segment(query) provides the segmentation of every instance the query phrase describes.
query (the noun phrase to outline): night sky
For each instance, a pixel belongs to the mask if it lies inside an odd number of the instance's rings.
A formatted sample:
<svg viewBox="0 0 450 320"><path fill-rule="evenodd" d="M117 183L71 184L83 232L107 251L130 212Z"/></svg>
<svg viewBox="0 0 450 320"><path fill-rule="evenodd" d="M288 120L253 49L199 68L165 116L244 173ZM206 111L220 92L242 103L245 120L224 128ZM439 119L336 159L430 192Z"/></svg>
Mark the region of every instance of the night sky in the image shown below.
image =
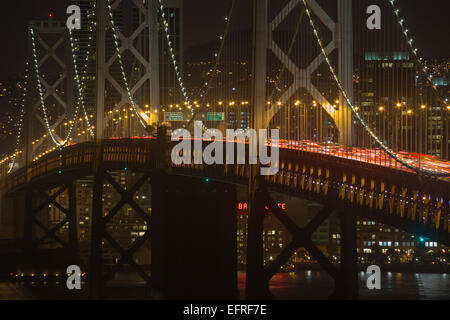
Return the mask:
<svg viewBox="0 0 450 320"><path fill-rule="evenodd" d="M0 18L1 52L0 75L8 75L21 73L24 67L26 43L26 27L29 20L36 19L45 19L50 11L56 19L66 19L65 9L71 4L71 0L1 0ZM450 30L450 21L449 17L450 7L450 0L397 0L402 14L405 18L418 47L424 57L437 56L450 56L450 43L448 35ZM208 42L214 39L222 32L224 25L224 17L229 9L230 0L185 0L185 49ZM237 0L236 23L244 28L248 26L251 20L251 0Z"/></svg>

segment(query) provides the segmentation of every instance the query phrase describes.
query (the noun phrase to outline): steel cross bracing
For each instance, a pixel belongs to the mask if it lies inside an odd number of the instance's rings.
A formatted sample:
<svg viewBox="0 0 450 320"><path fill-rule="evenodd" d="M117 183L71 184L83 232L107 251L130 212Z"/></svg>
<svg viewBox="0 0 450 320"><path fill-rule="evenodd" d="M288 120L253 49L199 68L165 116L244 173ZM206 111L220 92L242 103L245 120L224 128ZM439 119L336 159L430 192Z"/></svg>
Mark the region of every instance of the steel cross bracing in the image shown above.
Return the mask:
<svg viewBox="0 0 450 320"><path fill-rule="evenodd" d="M336 110L331 106L334 104L328 101L311 82L311 76L324 60L323 55L319 53L315 59L304 69L300 69L278 45L272 38L272 34L278 27L297 6L301 4L302 0L291 0L269 24L269 34L268 47L292 75L295 79L290 86L282 95L280 99L282 105L288 102L291 97L300 89L307 89L311 95L330 115L334 120L336 116ZM328 54L337 48L336 43L337 35L336 24L318 4L315 0L308 1L311 8L323 23L332 33L332 39L326 47L326 51ZM273 103L268 111L269 114L275 114L280 110L281 106ZM271 119L266 119L265 127L267 127Z"/></svg>
<svg viewBox="0 0 450 320"><path fill-rule="evenodd" d="M312 83L311 78L312 74L326 59L321 51L305 69L301 69L290 58L288 52L284 52L272 38L272 34L297 6L304 2L299 0L291 0L271 22L267 23L268 9L268 0L262 0L255 3L257 15L255 16L254 37L254 59L253 64L259 66L254 71L255 90L253 103L255 108L254 112L255 122L254 127L261 128L267 128L275 114L280 110L280 106L284 104L300 89L305 88L314 99L318 101L334 121L338 129L340 142L349 145L353 144L352 116L348 105L342 101L337 111ZM352 0L346 0L338 1L338 23L334 22L324 10L314 0L308 2L312 10L323 23L332 32L332 39L324 50L326 55L339 48L339 63L340 77L348 92L352 92L353 62L352 48L352 22L351 6ZM270 49L284 67L293 76L293 83L282 95L279 103L268 107L262 99L266 99L265 89L267 72L263 64L267 59L267 54L264 49Z"/></svg>
<svg viewBox="0 0 450 320"><path fill-rule="evenodd" d="M356 233L355 216L346 212L351 208L340 208L336 201L336 192L329 192L326 196L330 199L322 208L308 223L305 227L299 227L277 204L270 195L263 181L255 197L256 206L253 217L249 217L249 224L253 222L256 226L249 226L248 262L252 260L247 270L248 279L247 284L247 299L266 299L272 297L269 289L269 280L285 265L298 249L304 248L334 280L335 289L331 297L340 299L344 298L355 299L358 295L358 281L356 275L356 250L353 246L356 242ZM288 244L268 266L264 267L262 262L263 250L262 239L250 241L250 237L257 238L255 233L263 235L263 229L265 213L265 205L293 237ZM340 269L336 267L313 242L312 235L333 212L337 212L340 222L343 235L342 244L342 263ZM254 264L255 260L258 264Z"/></svg>
<svg viewBox="0 0 450 320"><path fill-rule="evenodd" d="M125 205L131 206L138 216L148 225L151 223L149 215L135 202L134 197L135 193L149 180L150 176L147 172L128 190L123 188L111 175L105 168L99 168L95 178L93 205L94 210L93 215L92 247L94 248L91 253L91 264L93 267L93 272L95 279L91 285L91 293L95 295L101 296L101 292L106 282L114 277L115 273L119 271L127 264L133 268L149 286L151 283L151 278L133 259L133 254L137 252L151 236L149 227L142 236L128 249L124 249L107 230L107 225ZM120 254L120 260L105 274L102 269L102 239L106 239L109 244ZM102 202L103 188L104 182L108 182L120 195L120 201L110 210L106 216L103 216Z"/></svg>
<svg viewBox="0 0 450 320"><path fill-rule="evenodd" d="M77 230L76 208L75 185L71 182L67 182L57 189L53 194L49 195L46 191L39 188L34 188L30 186L27 190L25 199L26 203L25 218L24 216L26 234L25 236L28 240L28 248L30 252L37 250L47 240L53 239L64 248L78 249ZM50 205L56 208L66 216L56 225L51 228L47 227L44 222L39 221L37 216L40 211L49 207ZM69 227L69 236L67 242L61 239L57 234L66 223ZM66 191L68 194L68 208L65 207L57 201L58 197ZM33 225L37 226L45 233L40 239L33 240ZM40 204L34 208L33 205L36 199L40 199Z"/></svg>
<svg viewBox="0 0 450 320"><path fill-rule="evenodd" d="M30 27L36 30L38 34L36 38L38 43L41 45L44 50L44 55L38 60L38 66L41 68L48 59L52 59L61 67L62 71L60 76L54 83L50 84L40 75L36 75L40 80L45 89L44 94L44 101L51 97L52 97L64 108L64 113L50 125L50 129L54 130L59 127L71 112L70 108L73 108L72 102L66 102L64 98L55 90L64 83L66 79L67 94L71 93L73 83L71 79L73 79L68 65L62 61L65 60L57 56L56 51L62 45L67 45L68 38L66 32L66 27L63 21L34 21L30 23ZM38 99L33 105L32 108L34 116L44 128L47 133L47 127L45 121L40 115L37 109L41 104ZM51 47L43 38L44 35L53 35L58 33L60 37ZM47 134L44 136L39 138L33 145L33 154L43 143L49 139L49 135ZM57 139L62 140L55 131L53 134ZM69 47L63 49L67 54ZM44 23L48 23L50 26L44 27Z"/></svg>
<svg viewBox="0 0 450 320"><path fill-rule="evenodd" d="M154 7L148 3L146 8L142 2L143 1L133 0L131 2L139 11L140 18L139 25L128 38L114 25L120 44L119 51L122 53L126 51L131 52L134 58L142 64L143 70L141 77L134 86L130 88L131 95L135 95L139 90L143 90L147 80L150 80L149 96L152 101L148 101L152 108L159 108L159 88L156 79L159 81L159 74L157 66L159 65L159 56L154 54L154 45L157 44L157 37L153 34L156 27L155 25L156 21L154 17L157 13ZM105 74L105 80L108 80L121 96L121 100L113 107L112 112L122 108L130 103L129 95L123 84L118 82L113 76L110 71L111 66L119 59L119 54L115 51L112 56L104 62L103 66ZM144 56L143 49L139 50L133 45L134 41L147 29L149 30L148 38L152 40L149 46L148 61ZM106 19L107 28L111 30L113 26L108 12L106 12L104 19ZM117 0L112 3L111 8L113 12L118 9L119 5L124 2L121 0ZM141 107L137 106L137 110L141 116L145 112ZM108 113L105 120L107 122L112 119L112 114Z"/></svg>

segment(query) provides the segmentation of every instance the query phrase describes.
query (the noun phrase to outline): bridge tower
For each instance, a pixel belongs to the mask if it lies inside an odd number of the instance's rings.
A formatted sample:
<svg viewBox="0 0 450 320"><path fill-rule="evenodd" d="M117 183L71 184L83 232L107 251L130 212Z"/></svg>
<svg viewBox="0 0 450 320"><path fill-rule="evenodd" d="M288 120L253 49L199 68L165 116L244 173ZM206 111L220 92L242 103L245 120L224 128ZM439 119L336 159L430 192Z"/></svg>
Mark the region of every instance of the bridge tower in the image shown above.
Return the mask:
<svg viewBox="0 0 450 320"><path fill-rule="evenodd" d="M355 299L358 295L358 289L356 243L356 219L348 208L339 208L336 203L330 203L303 229L299 229L281 213L268 193L264 180L259 177L258 165L250 166L249 181L249 189L250 209L248 221L248 240L246 294L248 299L272 299L269 284L270 275L280 268L290 254L296 250L286 251L279 255L274 263L265 269L263 261L263 238L265 206L269 207L281 222L291 230L296 230L294 236L297 248L301 245L308 250L335 280L335 291L331 297L342 299ZM266 104L267 58L270 49L284 66L294 77L293 83L281 97L281 106L289 100L299 88L307 89L312 97L317 100L333 119L339 131L339 141L344 144L353 145L351 108L342 102L345 100L341 96L339 108L334 108L311 82L311 75L326 58L320 53L305 69L300 69L278 45L272 38L272 33L297 5L304 5L302 0L291 0L272 21L268 23L268 8L269 0L253 0L253 42L252 121L253 129L268 129L271 119L270 115L276 114L282 107L278 104ZM335 49L339 49L339 76L350 98L353 98L352 0L338 0L338 23L334 22L315 0L307 0L308 7L332 33L333 37L325 49L328 55ZM329 260L316 248L311 239L312 232L304 232L316 228L335 211L337 212L344 235L342 245L342 268L338 271L331 266Z"/></svg>
<svg viewBox="0 0 450 320"><path fill-rule="evenodd" d="M96 48L97 63L96 68L96 93L97 139L102 139L106 123L112 119L112 115L116 111L131 105L130 95L136 105L137 111L147 125L157 123L160 105L159 70L158 15L158 0L139 1L135 0L128 1L118 0L113 1L101 0L96 0L96 19L97 23ZM132 135L142 133L131 128L128 132ZM140 128L139 122L131 127ZM116 40L120 55L117 51ZM144 111L150 111L147 115ZM148 106L149 110L144 109Z"/></svg>
<svg viewBox="0 0 450 320"><path fill-rule="evenodd" d="M65 22L54 20L50 14L48 20L31 21L29 26L34 32L28 31L28 66L29 72L28 93L25 105L25 124L24 133L26 149L25 162L30 163L41 148L46 150L54 145L47 130L51 130L55 139L62 142L64 134L64 120L73 117L75 104L73 66L70 59L71 55L70 43ZM39 94L36 93L36 84L39 79L42 90L42 99L47 109L47 120L44 115ZM40 73L37 75L36 62ZM32 42L34 39L34 51Z"/></svg>
<svg viewBox="0 0 450 320"><path fill-rule="evenodd" d="M255 12L258 12L254 33L256 43L253 48L254 54L255 74L256 94L254 99L256 123L263 128L267 128L271 120L271 115L275 115L295 93L299 89L306 89L309 93L326 111L334 121L339 131L339 142L349 145L353 144L352 119L351 110L341 97L338 108L334 109L335 102L326 99L311 81L311 76L325 60L320 52L306 68L301 69L273 39L273 33L295 8L304 5L302 0L291 0L275 17L272 21L268 21L268 0L262 0L255 3ZM339 56L338 69L340 78L350 98L353 99L353 54L352 19L352 0L337 0L338 12L338 19L336 23L315 0L306 1L309 8L332 33L332 39L324 49L328 55L338 49ZM275 104L266 106L265 95L266 64L268 51L269 49L294 78L293 82L280 98L281 105Z"/></svg>

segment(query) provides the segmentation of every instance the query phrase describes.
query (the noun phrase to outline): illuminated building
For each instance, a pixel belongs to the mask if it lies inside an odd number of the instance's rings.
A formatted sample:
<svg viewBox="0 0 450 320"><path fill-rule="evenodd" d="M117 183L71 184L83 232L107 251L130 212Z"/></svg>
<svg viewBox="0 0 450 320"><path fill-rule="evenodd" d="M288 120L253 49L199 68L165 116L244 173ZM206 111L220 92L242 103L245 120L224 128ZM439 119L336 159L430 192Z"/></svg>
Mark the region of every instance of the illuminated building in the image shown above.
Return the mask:
<svg viewBox="0 0 450 320"><path fill-rule="evenodd" d="M426 154L435 155L444 159L450 160L450 137L449 133L450 119L448 106L442 105L442 103L435 94L435 106L428 111L426 119L426 124L429 135L427 142ZM426 60L426 65L430 68L433 75L432 82L439 93L440 98L444 99L450 99L450 57L446 57L442 58L435 58Z"/></svg>
<svg viewBox="0 0 450 320"><path fill-rule="evenodd" d="M415 151L418 145L417 139L414 134L415 126L411 116L406 111L417 103L413 94L415 86L416 67L409 52L365 52L360 68L355 70L355 103L359 108L359 113L370 127L377 132L388 145L393 147L395 151L402 150ZM370 141L367 135L361 133L362 128L357 127L357 145L370 146ZM398 79L401 75L403 80L402 85L398 85Z"/></svg>
<svg viewBox="0 0 450 320"><path fill-rule="evenodd" d="M277 255L281 252L288 242L289 238L289 234L279 220L273 216L271 212L267 211L265 220L264 221L263 242L264 254L264 263L266 264L275 259ZM248 202L238 202L237 211L238 216L237 237L237 249L238 265L241 269L246 264L247 252L247 244L248 232L247 228L248 212ZM286 209L286 202L281 202L277 204L284 212Z"/></svg>

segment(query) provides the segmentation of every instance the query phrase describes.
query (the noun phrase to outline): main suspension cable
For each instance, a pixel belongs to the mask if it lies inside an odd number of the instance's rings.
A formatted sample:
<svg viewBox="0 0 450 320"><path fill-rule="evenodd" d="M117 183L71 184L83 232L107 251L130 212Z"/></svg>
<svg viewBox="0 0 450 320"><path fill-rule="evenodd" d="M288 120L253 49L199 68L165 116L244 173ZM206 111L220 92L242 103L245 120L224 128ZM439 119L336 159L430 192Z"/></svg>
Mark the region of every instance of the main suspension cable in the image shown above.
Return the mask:
<svg viewBox="0 0 450 320"><path fill-rule="evenodd" d="M402 159L379 139L377 135L373 132L358 113L348 95L336 73L332 65L321 40L314 22L312 18L311 12L308 7L307 0L302 0L312 28L317 41L320 47L322 53L328 65L334 79L338 86L340 92L350 107L353 113L364 128L381 148L390 156L398 162L407 168L412 170L418 173L440 177L446 177L450 175L447 173L444 174L436 172L423 169L410 164Z"/></svg>
<svg viewBox="0 0 450 320"><path fill-rule="evenodd" d="M138 109L131 92L126 76L123 62L122 57L120 51L118 40L117 29L116 29L113 17L113 11L111 5L111 1L107 0L107 5L109 13L110 19L110 23L114 39L115 49L117 54L122 76L123 83L124 83L128 98L133 109L140 123L144 129L147 128L147 124L139 113Z"/></svg>

